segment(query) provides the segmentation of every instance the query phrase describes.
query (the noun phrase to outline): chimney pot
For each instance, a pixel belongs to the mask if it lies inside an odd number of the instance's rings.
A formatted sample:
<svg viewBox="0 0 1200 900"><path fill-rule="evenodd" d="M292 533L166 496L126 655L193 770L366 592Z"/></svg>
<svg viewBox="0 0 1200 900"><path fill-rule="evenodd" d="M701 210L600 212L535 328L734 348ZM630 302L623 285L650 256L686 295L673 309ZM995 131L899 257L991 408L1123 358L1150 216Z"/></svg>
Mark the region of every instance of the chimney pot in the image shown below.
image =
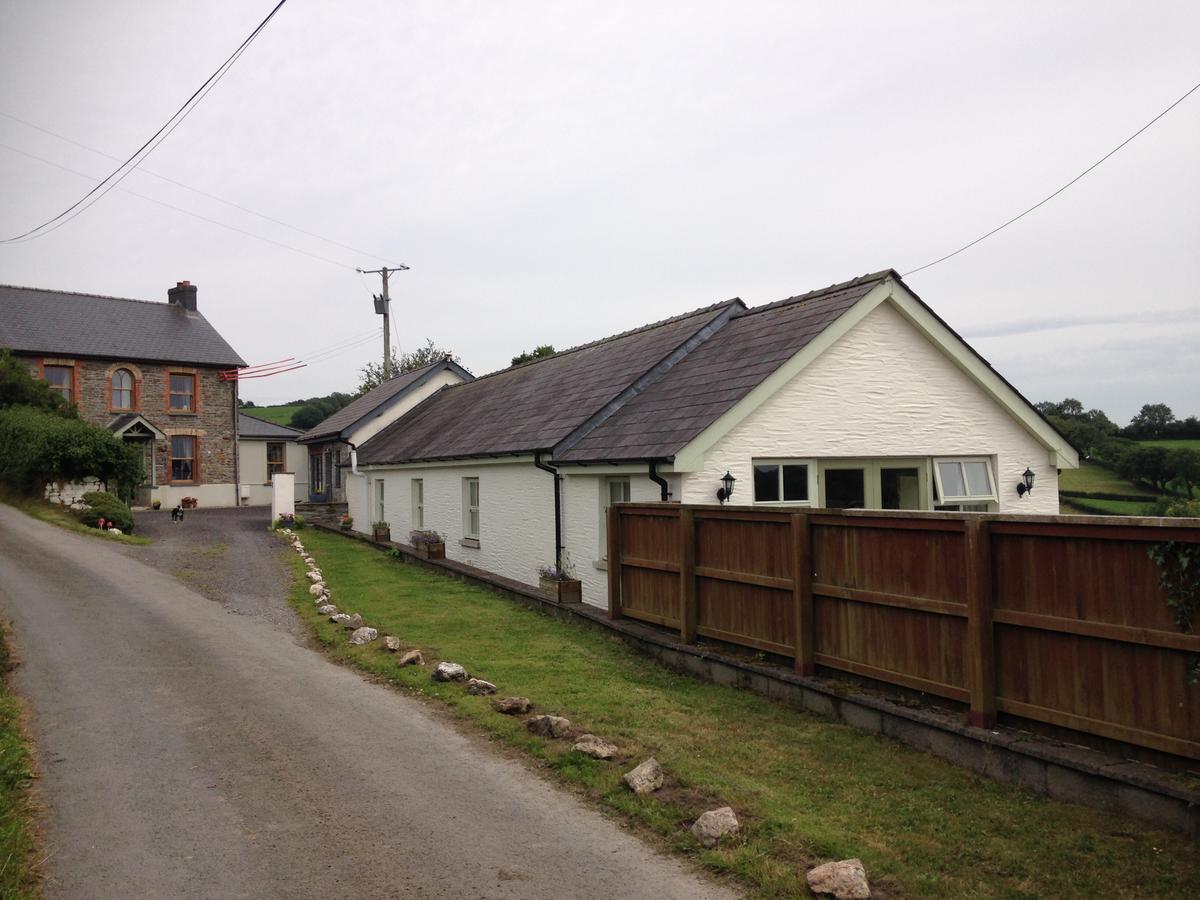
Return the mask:
<svg viewBox="0 0 1200 900"><path fill-rule="evenodd" d="M175 305L184 310L197 311L197 287L186 280L178 282L176 286L168 290L168 301L170 305Z"/></svg>

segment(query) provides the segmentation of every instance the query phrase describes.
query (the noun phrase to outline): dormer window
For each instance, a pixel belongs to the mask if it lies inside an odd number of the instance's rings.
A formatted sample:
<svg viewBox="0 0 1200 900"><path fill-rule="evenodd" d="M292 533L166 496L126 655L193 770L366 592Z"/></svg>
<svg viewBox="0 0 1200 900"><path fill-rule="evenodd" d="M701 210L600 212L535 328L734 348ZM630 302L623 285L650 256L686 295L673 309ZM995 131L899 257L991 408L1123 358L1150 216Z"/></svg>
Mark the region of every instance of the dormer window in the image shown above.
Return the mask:
<svg viewBox="0 0 1200 900"><path fill-rule="evenodd" d="M134 378L132 372L127 369L121 368L114 371L112 375L112 409L116 411L129 410L133 409Z"/></svg>

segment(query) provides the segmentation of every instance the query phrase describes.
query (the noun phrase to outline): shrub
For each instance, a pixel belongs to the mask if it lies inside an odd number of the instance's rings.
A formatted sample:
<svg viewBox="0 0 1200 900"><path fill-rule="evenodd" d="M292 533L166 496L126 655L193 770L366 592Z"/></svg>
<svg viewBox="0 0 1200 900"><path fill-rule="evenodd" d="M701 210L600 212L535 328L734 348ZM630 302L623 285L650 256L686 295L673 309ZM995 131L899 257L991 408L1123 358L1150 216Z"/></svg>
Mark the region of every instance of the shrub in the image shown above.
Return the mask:
<svg viewBox="0 0 1200 900"><path fill-rule="evenodd" d="M142 460L136 448L123 442L104 429L80 420L28 407L14 406L0 410L0 482L20 493L33 493L45 482L76 482L93 476L109 484L132 486L142 480Z"/></svg>
<svg viewBox="0 0 1200 900"><path fill-rule="evenodd" d="M127 534L134 532L134 520L132 512L128 506L111 493L99 491L83 494L84 508L78 511L79 519L85 524L95 527L100 518Z"/></svg>

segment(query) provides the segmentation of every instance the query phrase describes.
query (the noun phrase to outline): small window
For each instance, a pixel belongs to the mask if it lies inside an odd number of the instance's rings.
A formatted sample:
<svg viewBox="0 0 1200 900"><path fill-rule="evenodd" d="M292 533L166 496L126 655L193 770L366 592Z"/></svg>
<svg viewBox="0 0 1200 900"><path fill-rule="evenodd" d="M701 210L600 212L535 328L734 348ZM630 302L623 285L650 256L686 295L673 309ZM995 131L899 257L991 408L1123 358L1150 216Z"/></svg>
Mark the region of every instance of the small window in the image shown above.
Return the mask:
<svg viewBox="0 0 1200 900"><path fill-rule="evenodd" d="M424 517L423 479L419 479L413 478L411 482L412 510L412 528L415 530L424 530Z"/></svg>
<svg viewBox="0 0 1200 900"><path fill-rule="evenodd" d="M285 472L285 444L281 442L267 442L267 468L268 482L270 482L275 474Z"/></svg>
<svg viewBox="0 0 1200 900"><path fill-rule="evenodd" d="M810 467L808 463L764 463L760 462L753 465L754 487L754 502L759 503L785 502L790 503L810 503L809 482Z"/></svg>
<svg viewBox="0 0 1200 900"><path fill-rule="evenodd" d="M73 390L73 376L74 370L72 366L54 365L45 365L43 369L46 383L69 403L74 401Z"/></svg>
<svg viewBox="0 0 1200 900"><path fill-rule="evenodd" d="M464 539L478 540L480 536L479 478L464 478L463 482L464 500Z"/></svg>
<svg viewBox="0 0 1200 900"><path fill-rule="evenodd" d="M121 368L113 372L111 389L112 410L133 410L133 391L134 379L130 370Z"/></svg>
<svg viewBox="0 0 1200 900"><path fill-rule="evenodd" d="M195 398L196 376L192 374L185 374L171 373L169 377L169 407L171 412L195 412Z"/></svg>
<svg viewBox="0 0 1200 900"><path fill-rule="evenodd" d="M934 484L938 509L956 508L965 511L988 511L988 504L996 500L990 460L977 458L941 458L934 461Z"/></svg>
<svg viewBox="0 0 1200 900"><path fill-rule="evenodd" d="M195 470L195 437L188 435L175 435L170 437L170 446L171 454L170 465L171 481L193 481Z"/></svg>
<svg viewBox="0 0 1200 900"><path fill-rule="evenodd" d="M375 484L375 522L386 522L385 505L385 483L384 479L376 479Z"/></svg>

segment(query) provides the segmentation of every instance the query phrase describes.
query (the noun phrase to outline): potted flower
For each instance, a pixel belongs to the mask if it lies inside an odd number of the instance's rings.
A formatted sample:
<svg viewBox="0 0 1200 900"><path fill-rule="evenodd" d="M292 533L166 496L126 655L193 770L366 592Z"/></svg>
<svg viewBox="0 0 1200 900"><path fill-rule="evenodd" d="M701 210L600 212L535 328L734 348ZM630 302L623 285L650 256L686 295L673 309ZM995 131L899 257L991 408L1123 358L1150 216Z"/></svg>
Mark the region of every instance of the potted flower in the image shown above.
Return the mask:
<svg viewBox="0 0 1200 900"><path fill-rule="evenodd" d="M181 506L186 509L193 509L198 507L198 498L190 496L184 496L181 501Z"/></svg>
<svg viewBox="0 0 1200 900"><path fill-rule="evenodd" d="M410 533L410 542L417 557L425 559L445 559L445 537L433 530L415 530Z"/></svg>
<svg viewBox="0 0 1200 900"><path fill-rule="evenodd" d="M162 501L159 499L154 499L151 504L151 508L156 511L161 509Z"/></svg>
<svg viewBox="0 0 1200 900"><path fill-rule="evenodd" d="M342 514L339 519L339 527L343 530L349 530L353 524L353 517L348 514Z"/></svg>
<svg viewBox="0 0 1200 900"><path fill-rule="evenodd" d="M582 602L582 584L578 578L565 550L563 550L561 564L557 566L551 565L538 567L539 583L541 589L552 594L554 601L558 603L573 602Z"/></svg>
<svg viewBox="0 0 1200 900"><path fill-rule="evenodd" d="M380 521L372 524L372 528L373 540L377 542L390 542L390 524L385 521Z"/></svg>

